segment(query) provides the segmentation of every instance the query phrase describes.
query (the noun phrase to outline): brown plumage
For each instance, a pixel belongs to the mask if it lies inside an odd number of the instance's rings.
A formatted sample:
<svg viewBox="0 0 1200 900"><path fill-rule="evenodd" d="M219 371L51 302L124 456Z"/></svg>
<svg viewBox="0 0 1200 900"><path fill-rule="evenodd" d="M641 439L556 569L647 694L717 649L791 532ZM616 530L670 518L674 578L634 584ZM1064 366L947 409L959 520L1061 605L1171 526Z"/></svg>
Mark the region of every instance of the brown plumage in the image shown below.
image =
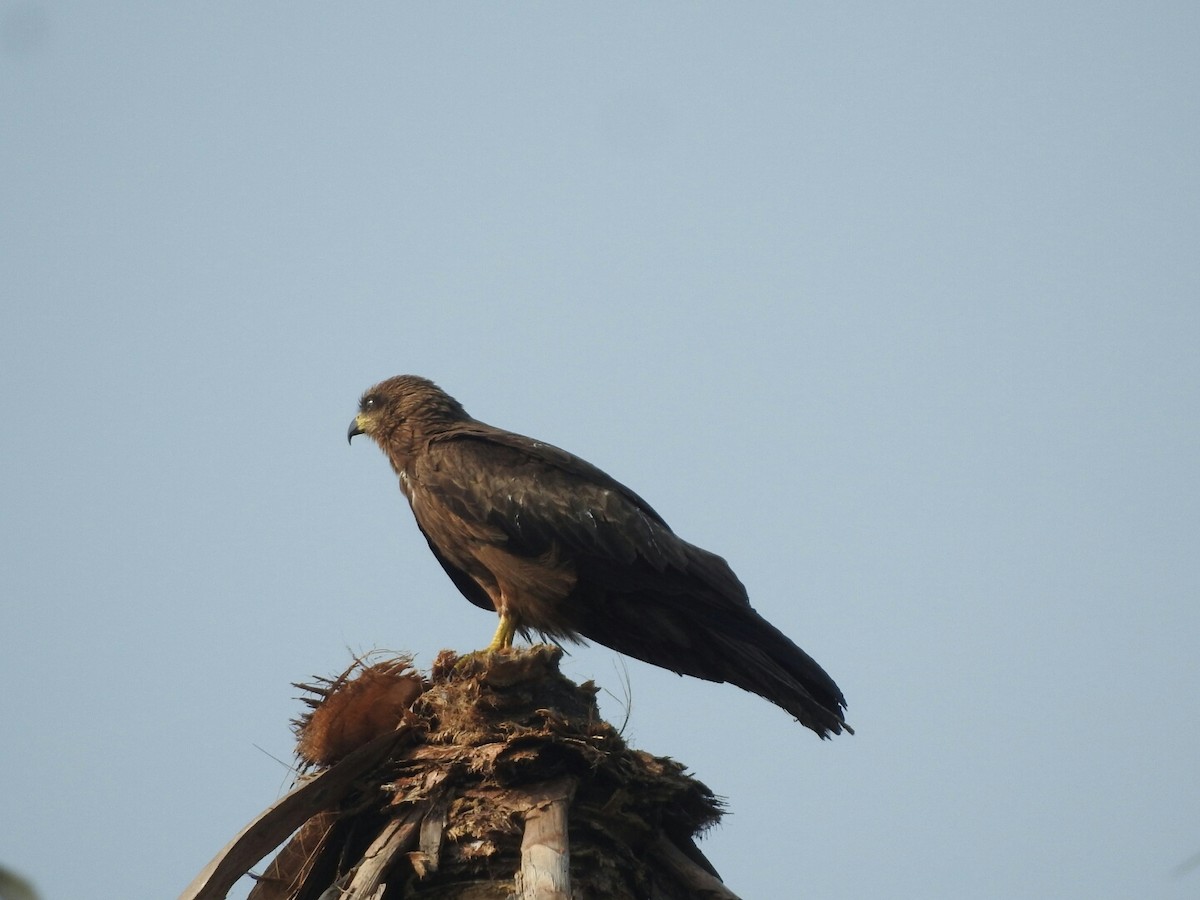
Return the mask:
<svg viewBox="0 0 1200 900"><path fill-rule="evenodd" d="M844 721L845 699L836 684L810 656L751 608L745 588L722 558L681 540L642 498L592 465L554 446L473 420L455 400L425 378L407 375L391 378L366 391L347 437L367 433L387 455L431 550L462 594L475 605L500 613L500 624L489 650L511 645L515 633L537 632L551 639L573 641L585 638L671 671L717 682L729 682L777 704L823 738L852 729Z"/></svg>

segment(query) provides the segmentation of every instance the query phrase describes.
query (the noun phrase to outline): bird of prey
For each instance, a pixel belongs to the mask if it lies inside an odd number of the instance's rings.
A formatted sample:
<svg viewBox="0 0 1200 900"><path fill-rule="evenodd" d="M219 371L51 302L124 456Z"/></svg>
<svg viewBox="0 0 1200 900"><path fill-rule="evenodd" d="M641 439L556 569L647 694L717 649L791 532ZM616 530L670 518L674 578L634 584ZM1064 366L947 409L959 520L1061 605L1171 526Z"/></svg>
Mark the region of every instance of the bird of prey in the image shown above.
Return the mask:
<svg viewBox="0 0 1200 900"><path fill-rule="evenodd" d="M347 435L367 434L386 454L432 552L460 592L474 605L499 613L499 625L488 650L510 647L516 633L563 641L589 640L677 673L737 685L781 707L822 738L854 730L844 720L845 699L835 682L813 659L751 607L745 588L723 558L680 539L644 499L588 462L554 446L477 421L454 399L428 379L404 374L381 382L364 393Z"/></svg>

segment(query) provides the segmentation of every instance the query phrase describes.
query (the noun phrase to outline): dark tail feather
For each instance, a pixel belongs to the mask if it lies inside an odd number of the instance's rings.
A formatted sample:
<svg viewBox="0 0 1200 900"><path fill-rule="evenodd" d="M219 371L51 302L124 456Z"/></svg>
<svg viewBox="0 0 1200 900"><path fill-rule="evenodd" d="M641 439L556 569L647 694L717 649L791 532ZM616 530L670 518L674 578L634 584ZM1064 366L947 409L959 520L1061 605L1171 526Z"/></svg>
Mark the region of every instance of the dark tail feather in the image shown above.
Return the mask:
<svg viewBox="0 0 1200 900"><path fill-rule="evenodd" d="M747 637L740 634L717 634L720 678L764 698L785 710L823 739L844 732L853 734L854 730L844 719L845 699L837 685L818 663L769 623L752 613L758 620L752 636Z"/></svg>
<svg viewBox="0 0 1200 900"><path fill-rule="evenodd" d="M598 604L590 609L603 614L593 615L581 631L583 636L617 651L678 673L716 682L728 682L760 696L785 710L823 739L842 732L855 733L844 720L845 699L837 685L818 663L749 606L693 604L688 608L677 608L660 595L625 596L625 602Z"/></svg>

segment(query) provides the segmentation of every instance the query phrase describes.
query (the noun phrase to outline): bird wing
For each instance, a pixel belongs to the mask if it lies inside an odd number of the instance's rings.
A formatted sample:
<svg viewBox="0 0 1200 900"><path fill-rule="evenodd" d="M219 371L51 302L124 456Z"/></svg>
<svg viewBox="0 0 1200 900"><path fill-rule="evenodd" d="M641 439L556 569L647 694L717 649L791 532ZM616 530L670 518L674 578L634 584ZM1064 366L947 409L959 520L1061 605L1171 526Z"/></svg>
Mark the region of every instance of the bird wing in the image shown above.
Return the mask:
<svg viewBox="0 0 1200 900"><path fill-rule="evenodd" d="M719 611L750 607L745 588L723 558L681 540L642 498L593 465L553 445L477 423L433 439L416 473L414 490L428 495L423 499L414 494L414 511L432 549L463 593L476 602L453 567L479 575L480 546L486 544L514 560L541 560L548 569L569 566L581 585L618 594L655 594L665 601L674 596L682 614L705 605ZM474 537L474 551L463 546L463 537Z"/></svg>
<svg viewBox="0 0 1200 900"><path fill-rule="evenodd" d="M594 556L627 566L640 562L659 570L687 568L686 544L676 537L659 514L639 496L591 464L565 451L541 441L484 426L475 426L438 437L429 446L425 465L418 470L418 483L459 519L503 534L509 552L534 557L558 547L577 555Z"/></svg>

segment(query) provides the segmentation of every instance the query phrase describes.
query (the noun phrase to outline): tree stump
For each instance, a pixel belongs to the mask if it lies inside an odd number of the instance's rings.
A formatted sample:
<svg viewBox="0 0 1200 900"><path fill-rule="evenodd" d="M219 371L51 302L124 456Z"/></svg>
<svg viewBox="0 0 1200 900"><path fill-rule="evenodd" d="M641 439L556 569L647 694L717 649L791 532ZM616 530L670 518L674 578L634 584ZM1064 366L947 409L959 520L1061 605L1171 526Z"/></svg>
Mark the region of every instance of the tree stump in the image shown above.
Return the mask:
<svg viewBox="0 0 1200 900"><path fill-rule="evenodd" d="M627 747L618 731L599 717L594 684L575 685L559 673L560 649L543 645L460 657L443 650L427 679L414 671L406 657L371 663L361 659L339 677L304 686L313 710L297 721L298 753L307 770L291 792L248 825L189 886L180 900L219 898L285 839L292 837L257 879L249 900L395 900L400 897L427 900L620 900L624 898L737 900L694 844L694 838L721 818L717 797L676 762Z"/></svg>

